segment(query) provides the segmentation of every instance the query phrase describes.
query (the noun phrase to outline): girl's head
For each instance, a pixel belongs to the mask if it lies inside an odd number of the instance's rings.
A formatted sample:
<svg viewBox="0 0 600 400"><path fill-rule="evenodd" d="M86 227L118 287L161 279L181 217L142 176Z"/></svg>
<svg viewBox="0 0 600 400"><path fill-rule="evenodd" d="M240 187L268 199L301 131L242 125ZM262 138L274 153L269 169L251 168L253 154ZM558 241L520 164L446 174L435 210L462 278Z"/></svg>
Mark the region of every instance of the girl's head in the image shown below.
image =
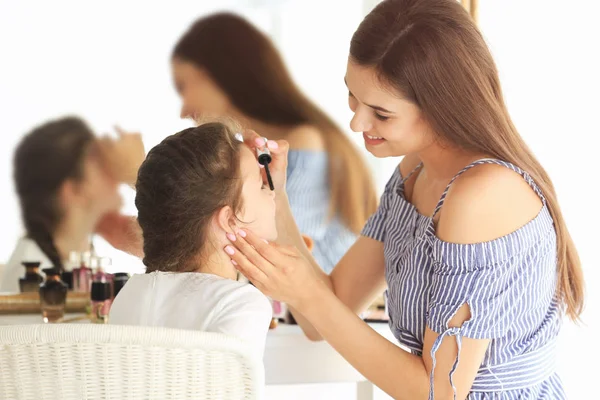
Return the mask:
<svg viewBox="0 0 600 400"><path fill-rule="evenodd" d="M172 63L175 84L183 102L181 114L183 118L201 115L236 117L280 128L283 134L287 129L305 125L317 128L324 138L326 150L331 160L327 173L329 180L331 213L339 215L342 221L354 232L359 233L369 216L376 210L377 198L369 169L358 150L336 124L307 98L294 83L279 53L269 38L250 23L241 17L231 13L219 13L197 20L177 43L173 52Z"/></svg>
<svg viewBox="0 0 600 400"><path fill-rule="evenodd" d="M274 240L276 236L274 193L263 183L263 175L255 156L248 147L234 137L234 129L222 123L215 122L184 130L167 138L151 150L140 168L136 188L137 193L135 201L138 211L138 220L143 232L145 261L148 273L155 270L185 272L195 271L226 243L226 233L245 226L266 240Z"/></svg>
<svg viewBox="0 0 600 400"><path fill-rule="evenodd" d="M65 252L79 249L61 249L62 255L55 245L55 236L60 229L67 229L82 233L91 233L96 223L104 213L118 210L120 203L117 183L108 173L103 164L101 154L94 135L87 125L80 119L73 117L68 117L43 124L25 136L17 147L14 159L14 177L24 223L28 237L34 240L48 257L56 266L61 267Z"/></svg>
<svg viewBox="0 0 600 400"><path fill-rule="evenodd" d="M524 142L513 125L504 103L496 66L481 34L464 8L455 0L383 0L362 22L352 38L346 80L350 92L349 104L354 114L351 125L354 130L364 132L367 149L378 157L425 153L430 146L439 145L491 156L517 165L528 172L540 187L553 217L558 241L558 262L560 277L558 290L570 316L575 318L581 311L583 303L583 281L579 258L564 221L549 177Z"/></svg>

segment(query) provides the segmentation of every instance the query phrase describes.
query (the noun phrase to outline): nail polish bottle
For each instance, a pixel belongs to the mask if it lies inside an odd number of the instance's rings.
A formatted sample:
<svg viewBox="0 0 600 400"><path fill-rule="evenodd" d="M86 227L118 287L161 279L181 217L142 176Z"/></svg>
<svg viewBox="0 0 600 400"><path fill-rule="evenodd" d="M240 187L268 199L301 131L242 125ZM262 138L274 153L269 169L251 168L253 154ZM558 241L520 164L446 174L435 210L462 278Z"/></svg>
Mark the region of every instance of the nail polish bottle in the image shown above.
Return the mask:
<svg viewBox="0 0 600 400"><path fill-rule="evenodd" d="M56 268L49 268L43 270L46 276L45 281L39 286L40 304L44 323L54 323L60 321L64 316L68 287L60 278L60 271Z"/></svg>
<svg viewBox="0 0 600 400"><path fill-rule="evenodd" d="M73 269L73 283L74 291L79 292L90 292L90 286L92 278L92 271L90 267L90 260L91 256L89 252L85 252L80 254L80 267Z"/></svg>
<svg viewBox="0 0 600 400"><path fill-rule="evenodd" d="M109 282L96 281L91 283L92 318L92 322L104 324L108 323L108 319L111 303L111 290Z"/></svg>
<svg viewBox="0 0 600 400"><path fill-rule="evenodd" d="M115 297L113 295L114 291L114 279L113 275L107 272L107 268L110 268L111 264L111 259L108 257L102 257L100 258L92 258L91 262L93 275L92 278L92 282L104 282L108 283L110 287L111 299Z"/></svg>
<svg viewBox="0 0 600 400"><path fill-rule="evenodd" d="M63 267L63 271L61 274L61 280L68 286L68 290L72 291L74 287L74 269L80 267L80 257L78 252L70 252L68 260L64 263Z"/></svg>
<svg viewBox="0 0 600 400"><path fill-rule="evenodd" d="M22 262L22 264L25 268L26 271L24 277L19 279L19 285L21 293L32 292L38 292L40 285L44 280L42 276L39 272L40 262Z"/></svg>
<svg viewBox="0 0 600 400"><path fill-rule="evenodd" d="M113 281L113 288L114 298L117 296L120 291L125 285L131 276L127 273L123 272L118 272L114 274Z"/></svg>

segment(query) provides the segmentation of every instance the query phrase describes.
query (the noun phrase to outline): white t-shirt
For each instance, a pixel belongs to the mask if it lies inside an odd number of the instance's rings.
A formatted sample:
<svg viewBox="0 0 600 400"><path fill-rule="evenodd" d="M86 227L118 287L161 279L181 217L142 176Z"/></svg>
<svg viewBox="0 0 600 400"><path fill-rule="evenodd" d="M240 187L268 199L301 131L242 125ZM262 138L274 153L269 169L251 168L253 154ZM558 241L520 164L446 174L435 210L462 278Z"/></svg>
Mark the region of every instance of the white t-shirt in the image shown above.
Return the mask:
<svg viewBox="0 0 600 400"><path fill-rule="evenodd" d="M252 285L204 273L173 273L156 271L148 274L133 275L116 297L110 311L109 323L123 325L159 326L163 327L223 333L239 337L251 345L262 359L267 334L272 314L272 308L268 298Z"/></svg>
<svg viewBox="0 0 600 400"><path fill-rule="evenodd" d="M25 237L18 240L16 247L7 263L3 268L0 275L0 292L20 293L19 281L25 274L25 269L21 262L40 262L40 272L43 276L42 269L53 267L52 263L39 247L36 242L31 239Z"/></svg>

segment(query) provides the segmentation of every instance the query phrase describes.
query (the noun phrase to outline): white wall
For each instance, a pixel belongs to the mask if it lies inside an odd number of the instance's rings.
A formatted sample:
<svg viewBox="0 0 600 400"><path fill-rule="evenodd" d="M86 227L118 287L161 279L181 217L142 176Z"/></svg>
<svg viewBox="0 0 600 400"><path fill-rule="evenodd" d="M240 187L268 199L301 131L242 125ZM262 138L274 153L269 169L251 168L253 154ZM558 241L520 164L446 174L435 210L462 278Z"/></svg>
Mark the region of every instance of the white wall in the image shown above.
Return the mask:
<svg viewBox="0 0 600 400"><path fill-rule="evenodd" d="M597 153L600 134L600 126L597 119L600 106L598 95L600 90L598 41L600 37L599 4L594 0L573 2L554 0L481 0L480 24L496 58L500 71L508 106L518 129L539 158L553 179L565 217L581 256L588 290L588 306L583 318L586 325L578 328L568 322L563 330L559 369L571 399L591 398L589 394L598 392L594 371L599 371L594 365L600 355L596 341L600 332L600 301L596 287L599 282L600 257L598 251L600 218L597 211L599 196L597 181L600 170Z"/></svg>
<svg viewBox="0 0 600 400"><path fill-rule="evenodd" d="M49 2L0 0L0 185L1 197L0 260L7 259L22 228L12 182L12 152L21 135L38 122L69 112L84 116L100 133L108 130L114 123L143 132L147 148L188 124L179 119L179 102L172 88L169 67L169 53L178 37L197 16L216 8L234 8L274 35L298 84L346 129L350 117L343 77L350 36L372 0L207 1L191 0L154 3L138 1L104 1L102 5L63 0ZM600 131L596 117L599 109L598 50L599 26L597 1L582 0L575 3L556 0L481 0L480 24L497 60L509 108L520 131L553 177L569 227L580 250L589 290L588 309L583 318L587 325L579 329L567 323L562 341L560 369L571 398L584 398L595 391L592 361L600 357L592 333L599 328L599 295L593 290L599 279L600 255L596 252L599 226L597 176L599 171L596 147ZM338 385L327 390L307 387L293 391L298 398L348 399L352 390L346 385ZM100 245L98 249L115 257L116 269L141 269L140 262ZM396 161L373 162L381 189ZM290 392L272 387L271 398L292 398ZM129 211L134 212L131 193L127 191Z"/></svg>

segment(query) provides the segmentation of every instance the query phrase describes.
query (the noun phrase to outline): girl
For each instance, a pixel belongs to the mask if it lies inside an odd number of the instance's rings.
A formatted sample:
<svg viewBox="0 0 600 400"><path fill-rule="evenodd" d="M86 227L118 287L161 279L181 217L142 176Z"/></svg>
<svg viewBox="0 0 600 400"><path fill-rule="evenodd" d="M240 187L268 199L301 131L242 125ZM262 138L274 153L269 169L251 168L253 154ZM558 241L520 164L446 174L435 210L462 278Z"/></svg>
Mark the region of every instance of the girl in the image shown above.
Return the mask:
<svg viewBox="0 0 600 400"><path fill-rule="evenodd" d="M133 276L117 296L111 310L110 322L116 324L157 326L225 333L243 338L262 356L266 335L272 315L271 305L267 298L252 285L236 281L237 272L227 256L222 254L221 249L228 237L234 238L234 227L252 229L268 240L276 239L274 192L264 185L260 169L255 156L243 143L234 138L234 130L221 123L208 123L173 134L151 150L140 169L136 186L136 204L143 237L143 261L147 268L146 274Z"/></svg>
<svg viewBox="0 0 600 400"><path fill-rule="evenodd" d="M556 369L556 341L564 314L577 320L583 306L584 289L580 261L562 215L550 178L519 135L506 109L495 64L479 30L459 2L452 0L387 0L380 3L363 21L352 38L345 79L348 87L353 130L362 134L366 148L376 157L406 156L388 182L377 211L368 221L359 238L329 276L323 274L302 243L285 195L285 142L272 147L272 169L277 188L278 229L281 240L295 244L301 251L291 252L262 242L257 234L243 231L224 249L238 267L263 293L294 306L296 318L311 339L324 338L367 378L397 399L565 399L565 393ZM391 331L408 352L382 338L356 316L386 286Z"/></svg>
<svg viewBox="0 0 600 400"><path fill-rule="evenodd" d="M14 178L26 234L18 243L2 274L0 281L0 292L19 292L18 280L25 273L21 263L26 261L41 262L41 267L61 267L71 251L89 251L90 238L100 220L106 215L118 211L121 201L117 188L120 182L132 184L139 165L145 154L139 134L122 134L119 141L97 138L86 124L80 118L68 117L48 122L36 128L22 139L16 150L14 160Z"/></svg>

